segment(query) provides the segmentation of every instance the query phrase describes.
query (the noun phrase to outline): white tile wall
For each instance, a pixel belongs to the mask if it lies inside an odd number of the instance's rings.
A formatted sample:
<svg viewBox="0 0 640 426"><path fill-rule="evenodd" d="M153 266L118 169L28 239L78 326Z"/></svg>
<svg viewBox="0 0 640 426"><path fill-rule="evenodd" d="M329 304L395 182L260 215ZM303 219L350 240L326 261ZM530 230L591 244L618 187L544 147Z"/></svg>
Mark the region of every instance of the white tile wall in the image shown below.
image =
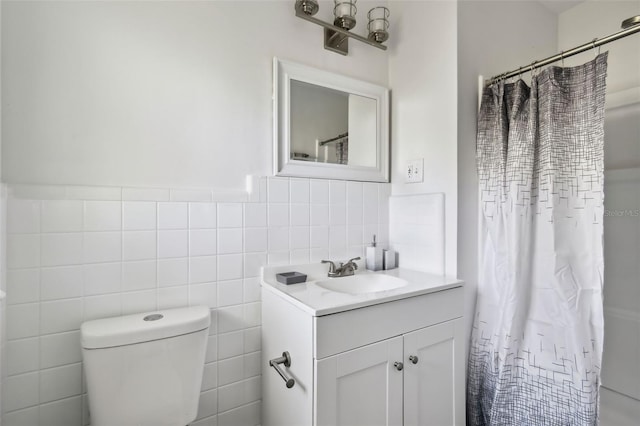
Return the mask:
<svg viewBox="0 0 640 426"><path fill-rule="evenodd" d="M433 194L402 195L389 197L389 234L390 246L399 253L399 265L406 268L424 271L429 273L440 274L445 274L445 239L444 194L440 193ZM381 234L380 242L387 236Z"/></svg>
<svg viewBox="0 0 640 426"><path fill-rule="evenodd" d="M7 294L7 372L4 424L81 426L89 423L87 400L83 388L79 325L89 319L199 304L211 307L212 319L198 417L193 426L260 424L260 320L261 316L259 270L266 262L282 264L314 262L326 258L337 259L360 255L374 232L383 245L387 241L389 184L283 178L261 178L256 187L262 189L255 202L213 202L209 191L169 189L22 186L11 188L7 216Z"/></svg>

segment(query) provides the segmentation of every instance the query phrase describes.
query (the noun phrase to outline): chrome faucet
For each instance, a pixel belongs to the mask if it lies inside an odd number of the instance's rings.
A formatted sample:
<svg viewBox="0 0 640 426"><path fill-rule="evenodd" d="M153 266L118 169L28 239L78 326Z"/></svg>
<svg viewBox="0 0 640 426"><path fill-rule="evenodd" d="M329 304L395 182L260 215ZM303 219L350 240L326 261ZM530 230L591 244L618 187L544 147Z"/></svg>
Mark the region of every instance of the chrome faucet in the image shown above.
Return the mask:
<svg viewBox="0 0 640 426"><path fill-rule="evenodd" d="M345 263L340 263L337 268L336 265L333 261L326 260L322 260L321 263L328 263L329 265L328 277L342 277L354 275L354 273L358 268L357 264L354 262L361 259L359 256L355 258L351 259Z"/></svg>

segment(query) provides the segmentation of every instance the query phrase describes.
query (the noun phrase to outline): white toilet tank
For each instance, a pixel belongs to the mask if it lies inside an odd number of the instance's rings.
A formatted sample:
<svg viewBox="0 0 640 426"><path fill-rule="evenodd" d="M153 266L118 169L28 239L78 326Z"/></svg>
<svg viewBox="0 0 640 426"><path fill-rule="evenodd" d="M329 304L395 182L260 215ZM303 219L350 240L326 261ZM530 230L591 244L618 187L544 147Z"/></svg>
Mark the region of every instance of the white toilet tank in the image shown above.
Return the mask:
<svg viewBox="0 0 640 426"><path fill-rule="evenodd" d="M81 325L81 343L88 392L91 426L184 426L196 419L203 372L210 317L209 308L202 306L191 307L89 321Z"/></svg>

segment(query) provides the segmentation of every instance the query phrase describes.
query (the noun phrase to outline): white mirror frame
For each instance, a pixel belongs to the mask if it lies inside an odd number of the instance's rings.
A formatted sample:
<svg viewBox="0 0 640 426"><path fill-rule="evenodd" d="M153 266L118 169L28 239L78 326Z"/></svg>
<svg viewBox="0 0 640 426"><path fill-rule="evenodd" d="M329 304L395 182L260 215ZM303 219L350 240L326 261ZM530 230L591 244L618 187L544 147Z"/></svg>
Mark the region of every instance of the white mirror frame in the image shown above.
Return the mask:
<svg viewBox="0 0 640 426"><path fill-rule="evenodd" d="M379 182L389 182L389 90L384 87L345 76L317 69L307 66L274 58L274 174L281 176L334 179ZM326 163L315 163L291 159L290 122L290 87L291 79L369 98L376 99L376 135L377 163L376 167L371 167Z"/></svg>

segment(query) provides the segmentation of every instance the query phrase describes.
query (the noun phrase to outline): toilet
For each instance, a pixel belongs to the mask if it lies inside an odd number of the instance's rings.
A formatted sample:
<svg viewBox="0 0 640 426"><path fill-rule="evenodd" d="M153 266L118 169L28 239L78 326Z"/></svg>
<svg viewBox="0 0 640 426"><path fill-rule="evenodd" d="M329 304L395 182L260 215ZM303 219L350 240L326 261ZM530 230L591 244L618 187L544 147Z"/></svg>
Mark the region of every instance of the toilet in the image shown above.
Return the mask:
<svg viewBox="0 0 640 426"><path fill-rule="evenodd" d="M81 342L92 426L184 426L196 419L203 372L210 317L209 308L202 306L190 307L88 321L81 325Z"/></svg>

